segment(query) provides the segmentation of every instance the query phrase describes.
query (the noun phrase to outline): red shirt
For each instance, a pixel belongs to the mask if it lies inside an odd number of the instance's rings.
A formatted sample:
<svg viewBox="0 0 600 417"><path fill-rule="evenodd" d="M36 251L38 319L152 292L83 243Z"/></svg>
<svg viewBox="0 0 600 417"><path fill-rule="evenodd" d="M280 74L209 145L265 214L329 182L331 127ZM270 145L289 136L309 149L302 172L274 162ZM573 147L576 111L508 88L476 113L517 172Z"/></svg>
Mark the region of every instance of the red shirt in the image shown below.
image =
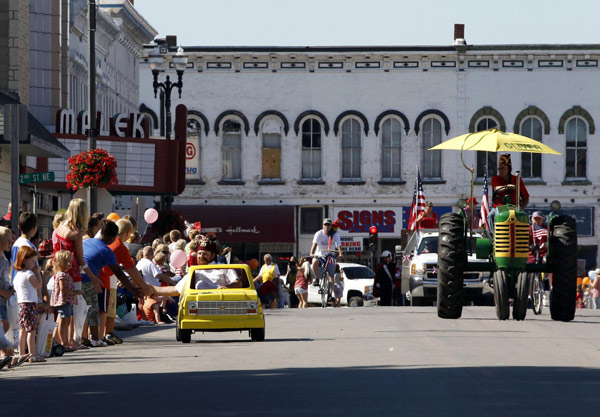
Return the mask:
<svg viewBox="0 0 600 417"><path fill-rule="evenodd" d="M118 236L113 243L109 247L114 253L118 263L122 265L126 269L128 269L135 266L135 265L127 247ZM109 289L110 287L110 278L113 274L111 269L106 265L100 272L98 276L102 283L102 288Z"/></svg>
<svg viewBox="0 0 600 417"><path fill-rule="evenodd" d="M505 191L496 192L496 196L493 202L494 207L502 204L503 197L510 194L511 196L512 203L516 205L516 190L505 190ZM491 179L492 190L494 190L499 186L504 186L510 184L500 175L496 175ZM520 180L520 192L524 200L525 199L529 199L529 194L521 177ZM516 186L516 176L511 175L510 178L511 182L509 183Z"/></svg>
<svg viewBox="0 0 600 417"><path fill-rule="evenodd" d="M436 213L432 211L431 215L429 218L426 212L420 222L420 228L426 228L424 229L433 228L437 228L438 226L438 218Z"/></svg>

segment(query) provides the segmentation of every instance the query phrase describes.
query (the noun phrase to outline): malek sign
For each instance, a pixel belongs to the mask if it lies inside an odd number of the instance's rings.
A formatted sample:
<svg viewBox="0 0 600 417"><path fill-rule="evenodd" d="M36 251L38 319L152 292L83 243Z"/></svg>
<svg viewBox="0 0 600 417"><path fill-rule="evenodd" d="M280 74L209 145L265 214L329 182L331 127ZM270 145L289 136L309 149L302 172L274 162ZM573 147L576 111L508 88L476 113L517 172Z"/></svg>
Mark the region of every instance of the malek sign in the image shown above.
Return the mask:
<svg viewBox="0 0 600 417"><path fill-rule="evenodd" d="M143 114L137 113L124 114L118 113L108 119L103 112L97 112L96 127L99 131L99 136L114 136L124 138L149 138L149 121ZM57 110L56 119L56 133L63 134L74 134L85 135L89 125L88 112L84 111L80 112L76 118L73 110L67 109Z"/></svg>

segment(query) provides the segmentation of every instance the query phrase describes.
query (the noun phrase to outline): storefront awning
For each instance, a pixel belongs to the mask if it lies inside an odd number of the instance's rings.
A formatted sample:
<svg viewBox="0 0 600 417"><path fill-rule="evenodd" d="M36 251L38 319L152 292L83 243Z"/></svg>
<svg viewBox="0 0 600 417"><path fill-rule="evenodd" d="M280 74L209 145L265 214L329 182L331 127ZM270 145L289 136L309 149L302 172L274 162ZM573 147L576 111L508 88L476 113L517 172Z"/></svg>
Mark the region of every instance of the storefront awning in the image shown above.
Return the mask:
<svg viewBox="0 0 600 417"><path fill-rule="evenodd" d="M214 232L219 240L224 243L271 242L295 242L294 231L294 206L215 206L182 205L171 207L191 223L201 222L203 233Z"/></svg>

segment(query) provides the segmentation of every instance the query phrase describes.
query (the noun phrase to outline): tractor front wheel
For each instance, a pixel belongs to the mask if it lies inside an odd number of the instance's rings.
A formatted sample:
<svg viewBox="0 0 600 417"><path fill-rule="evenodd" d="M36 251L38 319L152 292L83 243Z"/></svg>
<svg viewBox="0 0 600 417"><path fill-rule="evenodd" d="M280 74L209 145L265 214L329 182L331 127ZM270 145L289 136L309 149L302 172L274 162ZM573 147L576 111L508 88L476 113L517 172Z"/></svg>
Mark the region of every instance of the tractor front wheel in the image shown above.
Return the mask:
<svg viewBox="0 0 600 417"><path fill-rule="evenodd" d="M526 316L529 300L529 291L530 287L529 280L529 274L525 272L520 272L518 275L517 282L516 291L513 308L513 319L518 320L524 320Z"/></svg>
<svg viewBox="0 0 600 417"><path fill-rule="evenodd" d="M509 299L507 282L505 272L502 270L498 270L493 274L494 297L496 312L498 320L508 320L510 312L509 309Z"/></svg>
<svg viewBox="0 0 600 417"><path fill-rule="evenodd" d="M550 312L552 320L565 321L570 321L574 319L576 306L577 276L577 237L575 220L570 216L563 215L555 217L552 221L552 236L550 240L550 262L552 266L552 288L550 294Z"/></svg>
<svg viewBox="0 0 600 417"><path fill-rule="evenodd" d="M461 214L455 213L448 213L441 216L439 224L440 224L438 255L438 274L437 297L437 309L438 317L448 319L456 319L461 317L463 305L463 274L466 258L464 228L464 220Z"/></svg>

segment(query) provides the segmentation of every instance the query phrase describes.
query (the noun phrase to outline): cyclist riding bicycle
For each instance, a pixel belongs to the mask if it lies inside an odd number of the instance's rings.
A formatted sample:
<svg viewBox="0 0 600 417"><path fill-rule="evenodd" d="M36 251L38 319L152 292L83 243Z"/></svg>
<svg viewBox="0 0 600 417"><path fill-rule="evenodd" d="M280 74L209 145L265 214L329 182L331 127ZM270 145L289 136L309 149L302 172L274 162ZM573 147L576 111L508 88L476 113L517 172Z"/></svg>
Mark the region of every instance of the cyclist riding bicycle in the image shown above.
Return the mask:
<svg viewBox="0 0 600 417"><path fill-rule="evenodd" d="M320 274L319 273L320 266L325 265L327 261L326 256L328 253L337 251L339 259L342 257L341 240L337 229L333 231L333 223L331 218L325 218L323 221L323 229L315 233L312 246L309 255L313 257L312 268L315 274L316 280L313 281L313 285L318 286ZM334 277L336 261L335 263L335 258L326 266L330 277Z"/></svg>

